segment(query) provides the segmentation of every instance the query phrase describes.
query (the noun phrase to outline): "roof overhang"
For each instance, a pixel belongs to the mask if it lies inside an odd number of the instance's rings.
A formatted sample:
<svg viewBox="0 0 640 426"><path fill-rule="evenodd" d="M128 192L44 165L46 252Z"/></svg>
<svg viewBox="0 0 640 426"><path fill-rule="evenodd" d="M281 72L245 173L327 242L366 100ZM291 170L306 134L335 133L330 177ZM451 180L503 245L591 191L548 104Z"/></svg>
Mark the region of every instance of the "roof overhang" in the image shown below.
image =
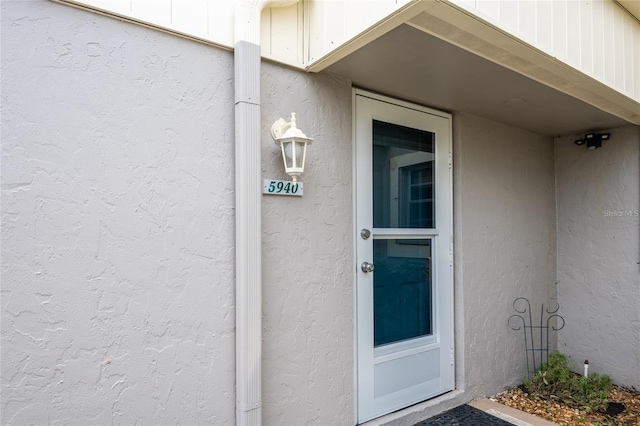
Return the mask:
<svg viewBox="0 0 640 426"><path fill-rule="evenodd" d="M607 86L449 2L431 1L410 3L395 14L309 66L308 70L317 72L323 70L343 76L353 81L354 85L449 111L466 111L542 134L556 136L640 123L640 103Z"/></svg>

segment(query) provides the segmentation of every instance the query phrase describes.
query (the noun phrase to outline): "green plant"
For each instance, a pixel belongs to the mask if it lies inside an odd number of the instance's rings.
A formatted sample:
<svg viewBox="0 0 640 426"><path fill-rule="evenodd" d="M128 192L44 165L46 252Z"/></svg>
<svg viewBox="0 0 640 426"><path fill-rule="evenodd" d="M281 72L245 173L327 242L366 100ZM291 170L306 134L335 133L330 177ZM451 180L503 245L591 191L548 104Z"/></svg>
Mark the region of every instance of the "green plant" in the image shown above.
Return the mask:
<svg viewBox="0 0 640 426"><path fill-rule="evenodd" d="M548 360L536 373L532 379L523 383L523 387L529 394L538 396L547 399L558 399L570 407L592 410L606 410L608 395L611 389L611 380L609 376L593 373L586 378L572 372L572 367L567 357L559 352L555 351L549 354Z"/></svg>
<svg viewBox="0 0 640 426"><path fill-rule="evenodd" d="M609 393L611 389L611 380L609 376L605 375L600 375L596 373L593 373L587 377L580 377L578 383L578 388L574 395L574 399L585 407L595 411L598 410L605 410L607 406Z"/></svg>

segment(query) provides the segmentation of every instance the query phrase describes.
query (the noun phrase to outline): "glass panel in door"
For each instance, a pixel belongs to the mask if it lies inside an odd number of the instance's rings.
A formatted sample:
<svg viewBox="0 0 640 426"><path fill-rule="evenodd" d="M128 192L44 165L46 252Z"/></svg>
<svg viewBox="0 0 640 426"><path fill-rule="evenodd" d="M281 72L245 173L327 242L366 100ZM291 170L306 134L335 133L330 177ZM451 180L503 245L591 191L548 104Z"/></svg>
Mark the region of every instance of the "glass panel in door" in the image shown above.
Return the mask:
<svg viewBox="0 0 640 426"><path fill-rule="evenodd" d="M373 243L375 272L374 279L374 347L433 334L432 305L431 240L427 239L375 239Z"/></svg>
<svg viewBox="0 0 640 426"><path fill-rule="evenodd" d="M435 228L434 201L434 133L381 121L372 120L373 148L372 154L373 186L373 218L374 228ZM373 262L376 268L374 276L374 346L378 346L432 334L432 314L431 239L408 238L374 239L373 244Z"/></svg>
<svg viewBox="0 0 640 426"><path fill-rule="evenodd" d="M430 132L406 127L373 119L373 224L375 228L435 228L434 179L434 134Z"/></svg>

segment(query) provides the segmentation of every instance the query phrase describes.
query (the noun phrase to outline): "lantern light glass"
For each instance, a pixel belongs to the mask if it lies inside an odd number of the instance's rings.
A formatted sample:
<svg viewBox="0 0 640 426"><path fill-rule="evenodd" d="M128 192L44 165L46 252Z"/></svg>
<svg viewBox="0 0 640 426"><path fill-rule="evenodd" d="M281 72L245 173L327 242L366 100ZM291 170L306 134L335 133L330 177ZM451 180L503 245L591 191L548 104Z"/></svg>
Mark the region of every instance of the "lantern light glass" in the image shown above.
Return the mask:
<svg viewBox="0 0 640 426"><path fill-rule="evenodd" d="M290 175L295 183L298 178L304 171L307 145L311 143L313 139L306 136L297 126L295 113L291 113L291 122L287 122L282 118L276 121L272 126L271 130L272 136L276 144L280 145L285 169L286 173Z"/></svg>
<svg viewBox="0 0 640 426"><path fill-rule="evenodd" d="M292 156L292 152L295 149L295 156L297 159L300 156L302 149L299 144L296 144L294 149L292 146L294 144L290 143L287 144L285 144L285 149L284 147L286 157L291 160L293 158Z"/></svg>

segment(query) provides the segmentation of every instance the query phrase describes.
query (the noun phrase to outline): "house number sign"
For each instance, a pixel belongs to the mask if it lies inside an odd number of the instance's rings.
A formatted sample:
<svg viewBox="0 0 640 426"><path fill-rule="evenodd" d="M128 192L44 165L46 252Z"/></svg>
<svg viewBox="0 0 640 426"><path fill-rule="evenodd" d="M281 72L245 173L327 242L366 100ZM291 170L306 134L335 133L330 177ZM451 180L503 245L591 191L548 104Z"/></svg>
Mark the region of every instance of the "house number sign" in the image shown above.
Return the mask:
<svg viewBox="0 0 640 426"><path fill-rule="evenodd" d="M303 195L303 182L297 182L277 180L264 179L263 184L263 194L270 195L278 195L299 196Z"/></svg>

